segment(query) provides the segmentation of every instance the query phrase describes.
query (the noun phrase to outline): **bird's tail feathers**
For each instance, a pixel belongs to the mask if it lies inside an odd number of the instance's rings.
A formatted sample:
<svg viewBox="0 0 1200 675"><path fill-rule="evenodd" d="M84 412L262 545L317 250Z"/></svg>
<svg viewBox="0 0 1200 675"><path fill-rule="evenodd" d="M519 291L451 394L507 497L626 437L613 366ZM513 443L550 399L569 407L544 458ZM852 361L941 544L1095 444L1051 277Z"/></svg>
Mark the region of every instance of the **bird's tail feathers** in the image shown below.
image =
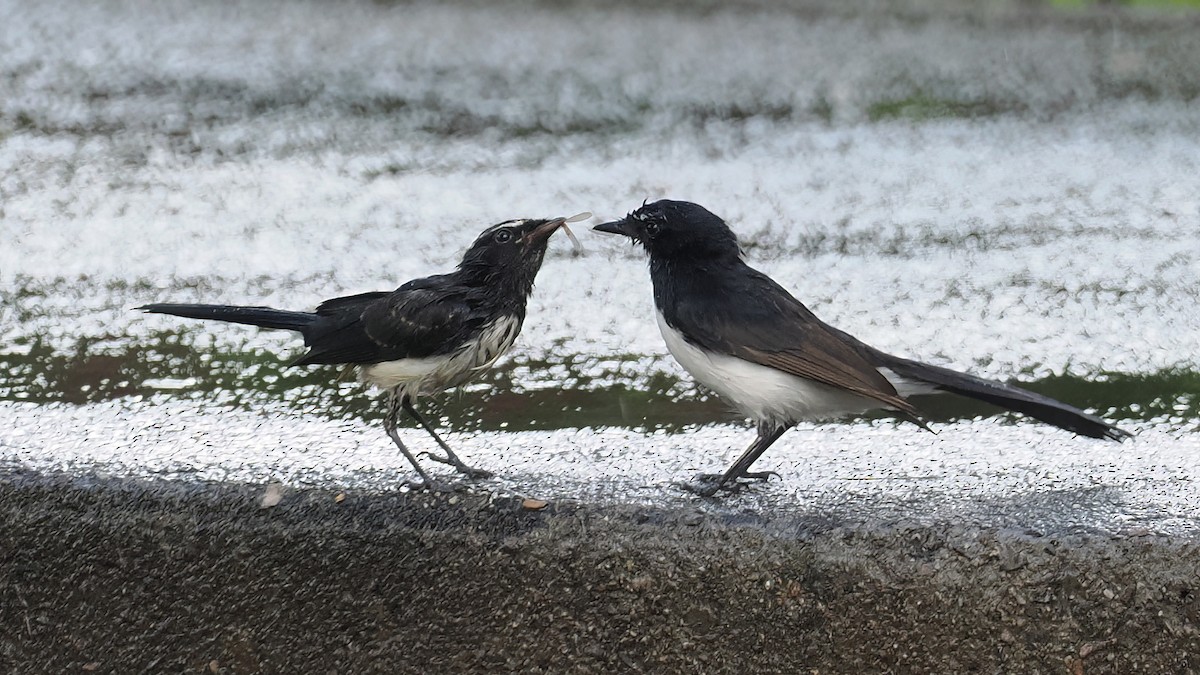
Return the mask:
<svg viewBox="0 0 1200 675"><path fill-rule="evenodd" d="M261 307L197 304L155 303L136 308L151 313L157 313L195 319L212 320L250 325L270 329L292 330L303 333L320 318L316 314Z"/></svg>
<svg viewBox="0 0 1200 675"><path fill-rule="evenodd" d="M873 350L877 362L903 378L930 385L938 389L993 404L1000 407L1018 412L1069 431L1095 438L1104 438L1119 441L1129 438L1131 434L1094 415L1046 396L1003 383L978 377L944 368L893 356Z"/></svg>

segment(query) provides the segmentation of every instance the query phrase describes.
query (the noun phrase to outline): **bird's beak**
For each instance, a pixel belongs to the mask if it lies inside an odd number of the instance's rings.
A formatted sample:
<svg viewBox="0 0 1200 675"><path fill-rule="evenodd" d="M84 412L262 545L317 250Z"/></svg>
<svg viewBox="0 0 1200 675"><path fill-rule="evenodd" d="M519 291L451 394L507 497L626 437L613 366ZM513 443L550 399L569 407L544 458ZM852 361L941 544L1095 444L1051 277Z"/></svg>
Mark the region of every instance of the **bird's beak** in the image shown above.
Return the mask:
<svg viewBox="0 0 1200 675"><path fill-rule="evenodd" d="M526 234L523 239L526 246L547 240L556 230L563 226L567 219L562 217L547 220L545 223L537 226Z"/></svg>
<svg viewBox="0 0 1200 675"><path fill-rule="evenodd" d="M607 222L592 227L596 231L633 237L634 235L629 226L628 219L622 219L622 220Z"/></svg>

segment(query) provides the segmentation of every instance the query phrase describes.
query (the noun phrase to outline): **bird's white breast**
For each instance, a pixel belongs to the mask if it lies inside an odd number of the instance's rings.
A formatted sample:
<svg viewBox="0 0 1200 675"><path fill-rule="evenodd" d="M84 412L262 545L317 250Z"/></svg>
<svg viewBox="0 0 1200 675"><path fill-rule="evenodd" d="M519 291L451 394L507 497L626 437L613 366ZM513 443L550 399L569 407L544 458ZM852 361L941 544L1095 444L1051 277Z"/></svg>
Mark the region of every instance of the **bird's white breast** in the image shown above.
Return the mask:
<svg viewBox="0 0 1200 675"><path fill-rule="evenodd" d="M510 349L520 331L520 320L514 316L506 316L484 327L476 337L455 351L447 354L420 358L408 358L372 364L360 367L359 376L361 380L384 389L397 389L397 393L402 397L414 398L435 393L467 382L489 367Z"/></svg>
<svg viewBox="0 0 1200 675"><path fill-rule="evenodd" d="M656 317L666 345L674 358L698 381L730 402L741 412L756 421L789 426L801 420L828 419L882 407L881 403L840 389L729 355L707 351L688 342L680 332L669 326L660 311Z"/></svg>

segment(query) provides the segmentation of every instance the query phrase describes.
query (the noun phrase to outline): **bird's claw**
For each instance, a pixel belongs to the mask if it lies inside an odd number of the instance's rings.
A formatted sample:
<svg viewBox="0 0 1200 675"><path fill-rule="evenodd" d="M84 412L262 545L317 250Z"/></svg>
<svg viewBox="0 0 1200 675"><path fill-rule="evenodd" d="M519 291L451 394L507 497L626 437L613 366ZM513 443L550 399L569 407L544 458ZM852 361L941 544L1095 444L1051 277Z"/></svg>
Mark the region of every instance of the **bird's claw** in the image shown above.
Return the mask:
<svg viewBox="0 0 1200 675"><path fill-rule="evenodd" d="M698 474L692 482L678 483L683 489L704 497L713 497L719 490L728 494L736 494L750 485L749 481L768 481L772 475L781 478L779 473L772 471L763 471L761 472L744 472L722 482L725 477L724 474L710 474L706 473Z"/></svg>
<svg viewBox="0 0 1200 675"><path fill-rule="evenodd" d="M759 472L743 472L731 478L731 482L742 479L761 481L767 481L773 476L782 480L782 476L778 473L774 471L763 471ZM716 474L702 473L695 477L695 481L706 482L716 482L723 478L724 474Z"/></svg>
<svg viewBox="0 0 1200 675"><path fill-rule="evenodd" d="M686 491L706 498L714 496L719 489L723 489L730 492L735 486L726 485L720 487L715 483L697 480L692 482L680 481L674 484Z"/></svg>
<svg viewBox="0 0 1200 675"><path fill-rule="evenodd" d="M466 476L470 479L484 479L492 477L494 473L489 471L475 468L460 463L455 466L458 471Z"/></svg>
<svg viewBox="0 0 1200 675"><path fill-rule="evenodd" d="M428 451L424 451L419 454L425 457L432 461L453 466L459 472L471 479L481 479L488 478L494 475L492 472L471 467L454 458L447 456L438 455Z"/></svg>

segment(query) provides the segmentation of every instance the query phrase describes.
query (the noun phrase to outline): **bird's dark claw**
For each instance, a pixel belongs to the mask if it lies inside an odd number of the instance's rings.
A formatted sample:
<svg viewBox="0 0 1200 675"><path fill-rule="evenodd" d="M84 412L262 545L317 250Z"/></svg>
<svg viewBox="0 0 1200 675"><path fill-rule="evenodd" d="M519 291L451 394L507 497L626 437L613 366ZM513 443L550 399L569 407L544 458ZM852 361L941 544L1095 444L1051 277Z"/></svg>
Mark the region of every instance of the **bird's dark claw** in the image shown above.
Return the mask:
<svg viewBox="0 0 1200 675"><path fill-rule="evenodd" d="M703 497L713 497L719 489L730 491L737 488L736 484L721 486L719 488L716 482L709 482L698 480L690 482L682 481L674 483L684 490Z"/></svg>
<svg viewBox="0 0 1200 675"><path fill-rule="evenodd" d="M423 451L418 453L418 456L422 456L439 463L448 464L452 464L451 460L446 456L438 455L428 451Z"/></svg>
<svg viewBox="0 0 1200 675"><path fill-rule="evenodd" d="M492 477L494 473L489 471L475 468L460 463L460 464L455 465L457 470L461 473L465 475L470 479L484 479Z"/></svg>
<svg viewBox="0 0 1200 675"><path fill-rule="evenodd" d="M742 479L762 481L767 481L773 476L782 480L782 476L778 473L774 471L762 471L760 472L744 472L732 478L731 480L738 480ZM718 482L723 476L723 474L716 474L702 473L695 477L695 481L706 482Z"/></svg>
<svg viewBox="0 0 1200 675"><path fill-rule="evenodd" d="M712 474L706 473L698 474L692 482L678 483L687 491L706 497L713 497L719 490L728 494L735 494L750 485L749 481L768 481L772 475L781 478L779 473L772 471L763 471L761 472L744 472L722 483L725 474Z"/></svg>
<svg viewBox="0 0 1200 675"><path fill-rule="evenodd" d="M455 457L443 456L426 451L419 454L425 457L432 461L452 466L459 472L471 479L485 479L493 476L494 474L488 471L471 467L462 462Z"/></svg>

